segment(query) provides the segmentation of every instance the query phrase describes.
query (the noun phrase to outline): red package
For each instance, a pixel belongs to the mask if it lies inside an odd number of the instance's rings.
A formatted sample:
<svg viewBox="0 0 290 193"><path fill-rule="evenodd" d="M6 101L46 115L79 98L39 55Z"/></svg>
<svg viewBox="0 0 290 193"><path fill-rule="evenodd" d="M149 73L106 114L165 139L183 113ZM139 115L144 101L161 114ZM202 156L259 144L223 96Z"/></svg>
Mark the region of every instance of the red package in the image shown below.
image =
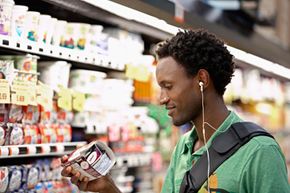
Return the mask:
<svg viewBox="0 0 290 193"><path fill-rule="evenodd" d="M18 123L22 120L23 116L23 111L22 106L17 105L13 104L10 106L9 117L9 122L12 123Z"/></svg>
<svg viewBox="0 0 290 193"><path fill-rule="evenodd" d="M57 140L57 136L55 128L51 127L53 126L49 124L39 124L39 129L41 136L41 143L55 143Z"/></svg>
<svg viewBox="0 0 290 193"><path fill-rule="evenodd" d="M4 125L4 124L0 126L0 146L5 145L5 144L7 140L8 129L6 125Z"/></svg>
<svg viewBox="0 0 290 193"><path fill-rule="evenodd" d="M54 127L56 128L57 138L57 142L70 142L72 138L72 129L70 125L68 124L61 124Z"/></svg>
<svg viewBox="0 0 290 193"><path fill-rule="evenodd" d="M40 142L40 135L38 127L35 125L25 125L23 129L24 133L24 144L39 144Z"/></svg>
<svg viewBox="0 0 290 193"><path fill-rule="evenodd" d="M32 106L31 105L23 107L23 118L22 122L26 124L34 124L38 123L40 115L40 111L39 106Z"/></svg>

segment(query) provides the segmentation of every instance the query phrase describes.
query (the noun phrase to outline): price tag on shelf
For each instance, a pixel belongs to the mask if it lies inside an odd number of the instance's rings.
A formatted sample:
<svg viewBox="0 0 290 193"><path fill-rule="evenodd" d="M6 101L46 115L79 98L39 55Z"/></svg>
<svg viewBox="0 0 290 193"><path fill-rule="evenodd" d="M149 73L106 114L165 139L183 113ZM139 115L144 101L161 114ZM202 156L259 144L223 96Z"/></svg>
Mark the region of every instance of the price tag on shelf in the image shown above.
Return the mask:
<svg viewBox="0 0 290 193"><path fill-rule="evenodd" d="M0 147L0 157L3 156L8 156L9 154L9 148L4 146Z"/></svg>
<svg viewBox="0 0 290 193"><path fill-rule="evenodd" d="M28 104L28 100L29 94L28 96L27 92L19 91L14 94L12 94L11 99L12 103L18 105L27 106Z"/></svg>
<svg viewBox="0 0 290 193"><path fill-rule="evenodd" d="M27 154L31 155L35 155L37 151L36 147L34 145L31 145L27 146Z"/></svg>
<svg viewBox="0 0 290 193"><path fill-rule="evenodd" d="M64 153L65 147L64 149L64 145L59 144L57 145L56 146L56 152L59 153Z"/></svg>
<svg viewBox="0 0 290 193"><path fill-rule="evenodd" d="M126 77L133 79L135 79L136 74L138 70L138 67L135 65L131 64L127 64L126 66L126 70L125 73Z"/></svg>
<svg viewBox="0 0 290 193"><path fill-rule="evenodd" d="M37 103L41 105L47 110L51 110L53 106L53 90L47 85L40 82L39 81L39 85L37 85Z"/></svg>
<svg viewBox="0 0 290 193"><path fill-rule="evenodd" d="M0 104L5 104L10 103L10 89L8 81L4 79L0 79Z"/></svg>
<svg viewBox="0 0 290 193"><path fill-rule="evenodd" d="M30 85L31 85L28 81L14 80L11 89L11 91L16 92L12 94L11 98L11 102L14 104L18 105L27 106L29 101L30 95Z"/></svg>
<svg viewBox="0 0 290 193"><path fill-rule="evenodd" d="M36 86L36 82L28 82L29 88L28 97L28 101L26 102L30 105L37 106L36 92L37 88Z"/></svg>
<svg viewBox="0 0 290 193"><path fill-rule="evenodd" d="M41 153L44 154L50 153L50 146L48 145L43 144L41 147Z"/></svg>
<svg viewBox="0 0 290 193"><path fill-rule="evenodd" d="M72 110L72 93L70 89L62 88L60 88L60 91L58 93L58 98L57 103L58 107L59 107L65 110L70 111Z"/></svg>
<svg viewBox="0 0 290 193"><path fill-rule="evenodd" d="M77 111L83 111L85 102L85 94L78 92L75 91L73 94L73 109Z"/></svg>
<svg viewBox="0 0 290 193"><path fill-rule="evenodd" d="M151 74L147 65L143 64L137 65L131 64L127 64L126 67L126 71L125 73L126 77L137 80L138 81L144 82L148 82Z"/></svg>
<svg viewBox="0 0 290 193"><path fill-rule="evenodd" d="M17 147L9 147L9 155L18 155L19 153L19 148Z"/></svg>

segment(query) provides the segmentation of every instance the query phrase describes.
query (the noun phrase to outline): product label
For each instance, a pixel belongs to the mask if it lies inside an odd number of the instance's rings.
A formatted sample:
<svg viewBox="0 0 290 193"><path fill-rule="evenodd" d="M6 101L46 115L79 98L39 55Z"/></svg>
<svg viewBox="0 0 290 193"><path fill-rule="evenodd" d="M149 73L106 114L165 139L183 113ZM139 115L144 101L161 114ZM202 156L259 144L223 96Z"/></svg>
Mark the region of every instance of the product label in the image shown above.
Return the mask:
<svg viewBox="0 0 290 193"><path fill-rule="evenodd" d="M29 189L33 188L37 185L38 181L38 177L39 173L37 169L32 167L33 168L30 168L27 179L27 185Z"/></svg>
<svg viewBox="0 0 290 193"><path fill-rule="evenodd" d="M30 92L30 88L31 84L27 81L14 80L11 88L11 92L12 91L16 92L11 95L11 99L12 103L18 105L27 106L29 101L30 101L30 97L31 93Z"/></svg>
<svg viewBox="0 0 290 193"><path fill-rule="evenodd" d="M22 128L21 128L17 126L13 126L13 128L10 135L10 145L19 145L23 144L24 138L24 134Z"/></svg>
<svg viewBox="0 0 290 193"><path fill-rule="evenodd" d="M63 165L66 166L72 166L74 170L78 171L80 172L82 176L88 177L90 181L91 180L95 179L101 176L102 175L106 175L106 173L110 170L113 165L114 161L115 163L115 158L112 151L104 144L100 142L91 142L91 143L78 149L71 154L68 160L69 161Z"/></svg>
<svg viewBox="0 0 290 193"><path fill-rule="evenodd" d="M57 103L58 107L59 107L65 110L70 111L72 110L72 94L70 89L62 88L61 88L58 94L58 98Z"/></svg>
<svg viewBox="0 0 290 193"><path fill-rule="evenodd" d="M5 129L4 128L0 126L0 146L4 145L6 137L5 135L6 135Z"/></svg>
<svg viewBox="0 0 290 193"><path fill-rule="evenodd" d="M6 190L8 186L9 178L8 174L9 174L8 168L6 167L0 167L0 192L6 192Z"/></svg>
<svg viewBox="0 0 290 193"><path fill-rule="evenodd" d="M73 95L73 109L80 112L83 111L85 102L85 94L78 92L74 92Z"/></svg>
<svg viewBox="0 0 290 193"><path fill-rule="evenodd" d="M8 80L2 79L0 79L0 104L10 103L10 89L9 85Z"/></svg>
<svg viewBox="0 0 290 193"><path fill-rule="evenodd" d="M14 170L11 175L9 185L9 191L13 191L19 189L19 188L21 184L22 176L22 172L19 170Z"/></svg>
<svg viewBox="0 0 290 193"><path fill-rule="evenodd" d="M111 161L109 157L108 158L107 154L103 154L99 160L98 160L93 167L96 171L102 175L106 175L104 174L110 169Z"/></svg>

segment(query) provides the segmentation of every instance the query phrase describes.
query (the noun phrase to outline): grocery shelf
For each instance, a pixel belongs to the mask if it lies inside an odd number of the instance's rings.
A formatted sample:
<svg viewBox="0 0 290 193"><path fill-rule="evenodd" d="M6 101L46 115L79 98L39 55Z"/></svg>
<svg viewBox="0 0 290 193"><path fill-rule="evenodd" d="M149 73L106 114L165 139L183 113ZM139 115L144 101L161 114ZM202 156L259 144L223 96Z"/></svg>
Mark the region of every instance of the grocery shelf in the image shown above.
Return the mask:
<svg viewBox="0 0 290 193"><path fill-rule="evenodd" d="M121 71L125 69L125 65L116 61L114 61L110 58L106 56L88 53L84 51L80 50L76 50L47 44L43 44L27 40L18 40L12 37L8 36L0 35L0 48L3 48L11 50L18 51L26 53L35 54L40 56L44 56L57 59L80 63L83 64L92 65L109 69Z"/></svg>
<svg viewBox="0 0 290 193"><path fill-rule="evenodd" d="M149 166L151 163L151 158L152 154L150 153L129 153L127 154L116 154L116 162L115 167L117 168L125 166L130 167L134 167Z"/></svg>
<svg viewBox="0 0 290 193"><path fill-rule="evenodd" d="M53 156L59 156L71 153L72 151L78 147L86 144L86 142L69 142L65 143L57 143L37 144L32 144L18 145L0 146L0 159L14 158L29 157Z"/></svg>

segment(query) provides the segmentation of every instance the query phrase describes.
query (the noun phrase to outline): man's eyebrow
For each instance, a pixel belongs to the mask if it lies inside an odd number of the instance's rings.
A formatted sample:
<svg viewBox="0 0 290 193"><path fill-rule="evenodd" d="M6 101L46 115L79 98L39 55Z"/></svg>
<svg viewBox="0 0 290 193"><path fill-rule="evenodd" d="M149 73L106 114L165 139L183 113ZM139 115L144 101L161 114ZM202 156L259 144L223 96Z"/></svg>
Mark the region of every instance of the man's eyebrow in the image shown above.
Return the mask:
<svg viewBox="0 0 290 193"><path fill-rule="evenodd" d="M167 80L161 80L163 81L159 82L159 85L171 84L171 82Z"/></svg>

